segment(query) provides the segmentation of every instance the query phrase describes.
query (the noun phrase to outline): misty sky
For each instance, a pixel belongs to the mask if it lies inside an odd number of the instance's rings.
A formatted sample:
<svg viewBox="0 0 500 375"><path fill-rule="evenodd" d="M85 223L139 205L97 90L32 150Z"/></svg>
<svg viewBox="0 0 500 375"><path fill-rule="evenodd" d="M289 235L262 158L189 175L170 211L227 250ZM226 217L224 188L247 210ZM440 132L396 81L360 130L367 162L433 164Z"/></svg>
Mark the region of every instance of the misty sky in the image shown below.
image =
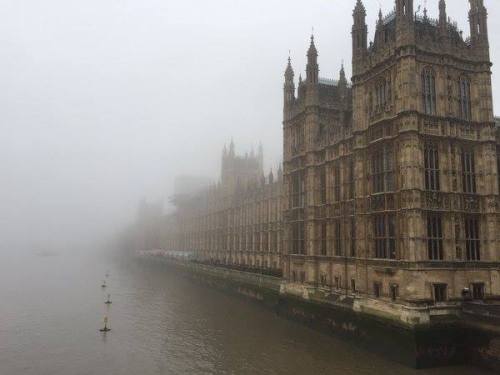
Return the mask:
<svg viewBox="0 0 500 375"><path fill-rule="evenodd" d="M0 0L0 140L1 180L0 249L12 246L66 246L111 232L131 219L141 198L166 199L171 192L173 177L180 173L214 177L218 173L220 150L233 136L239 151L248 151L263 141L268 169L281 161L282 135L281 125L283 70L290 49L296 74L304 71L306 53L312 28L316 34L321 76L336 78L343 58L350 75L352 9L356 0L46 0ZM484 0L489 12L493 67L494 95L500 82L497 72L500 25L491 21L500 18L500 1ZM448 13L468 35L468 0L448 0ZM364 0L372 36L380 2L385 13L393 8L394 0ZM429 15L436 18L438 0L428 0ZM495 107L500 112L500 95L495 95Z"/></svg>

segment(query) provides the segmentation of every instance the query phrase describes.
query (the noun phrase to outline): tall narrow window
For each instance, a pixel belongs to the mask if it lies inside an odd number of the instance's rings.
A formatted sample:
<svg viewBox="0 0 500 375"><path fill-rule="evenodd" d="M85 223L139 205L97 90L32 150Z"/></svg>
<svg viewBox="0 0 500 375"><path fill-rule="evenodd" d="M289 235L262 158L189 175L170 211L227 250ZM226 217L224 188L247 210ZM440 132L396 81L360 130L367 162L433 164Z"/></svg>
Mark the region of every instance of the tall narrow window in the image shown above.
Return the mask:
<svg viewBox="0 0 500 375"><path fill-rule="evenodd" d="M466 217L465 222L466 249L466 256L468 261L481 261L480 247L479 224L477 217Z"/></svg>
<svg viewBox="0 0 500 375"><path fill-rule="evenodd" d="M476 194L476 186L475 165L475 161L474 154L473 150L463 150L462 155L462 168L463 188L464 193Z"/></svg>
<svg viewBox="0 0 500 375"><path fill-rule="evenodd" d="M334 245L335 253L336 256L342 256L342 252L341 231L341 224L340 220L336 220L334 225L335 231Z"/></svg>
<svg viewBox="0 0 500 375"><path fill-rule="evenodd" d="M334 166L333 169L333 189L334 201L336 202L340 201L341 186L340 175L341 177L340 168L337 162Z"/></svg>
<svg viewBox="0 0 500 375"><path fill-rule="evenodd" d="M483 283L476 283L472 284L472 298L475 300L484 300L485 294L485 284Z"/></svg>
<svg viewBox="0 0 500 375"><path fill-rule="evenodd" d="M321 224L321 235L320 252L322 256L326 256L327 254L327 224L328 223L324 222L322 223Z"/></svg>
<svg viewBox="0 0 500 375"><path fill-rule="evenodd" d="M394 190L394 174L393 155L390 146L384 146L375 152L372 156L372 185L373 193L376 193L392 191Z"/></svg>
<svg viewBox="0 0 500 375"><path fill-rule="evenodd" d="M326 203L326 176L325 167L320 167L319 172L319 204L321 205Z"/></svg>
<svg viewBox="0 0 500 375"><path fill-rule="evenodd" d="M429 115L433 115L436 114L436 97L435 78L433 70L427 67L422 73L422 92L423 96L424 112Z"/></svg>
<svg viewBox="0 0 500 375"><path fill-rule="evenodd" d="M443 254L442 220L440 215L433 214L429 214L427 218L427 240L428 256L429 260L444 260Z"/></svg>
<svg viewBox="0 0 500 375"><path fill-rule="evenodd" d="M351 217L350 230L350 253L351 257L355 257L356 255L356 221L354 217L352 219Z"/></svg>
<svg viewBox="0 0 500 375"><path fill-rule="evenodd" d="M354 155L349 161L349 166L348 170L349 174L348 187L347 192L348 190L348 199L354 199L355 187L355 176L354 159Z"/></svg>
<svg viewBox="0 0 500 375"><path fill-rule="evenodd" d="M433 285L434 293L434 301L437 302L445 302L447 299L447 284L435 284Z"/></svg>
<svg viewBox="0 0 500 375"><path fill-rule="evenodd" d="M461 78L459 82L459 87L460 115L462 119L467 120L471 120L471 102L470 91L471 87L470 80L466 78Z"/></svg>
<svg viewBox="0 0 500 375"><path fill-rule="evenodd" d="M374 220L375 249L375 257L382 259L396 259L396 249L395 226L395 220L394 215L377 215Z"/></svg>
<svg viewBox="0 0 500 375"><path fill-rule="evenodd" d="M303 207L304 203L304 185L303 176L301 171L298 171L292 174L291 189L291 207L294 208Z"/></svg>
<svg viewBox="0 0 500 375"><path fill-rule="evenodd" d="M437 146L427 144L424 149L425 175L425 184L426 190L435 191L440 191L440 183L439 160L439 154Z"/></svg>
<svg viewBox="0 0 500 375"><path fill-rule="evenodd" d="M500 146L497 146L496 150L497 152L497 168L498 186L498 191L500 195Z"/></svg>
<svg viewBox="0 0 500 375"><path fill-rule="evenodd" d="M375 87L376 107L376 112L380 112L380 111L384 110L387 102L387 84L385 79L382 79L377 83Z"/></svg>
<svg viewBox="0 0 500 375"><path fill-rule="evenodd" d="M399 286L396 284L392 284L390 287L390 291L391 299L392 301L396 301L398 297L399 293Z"/></svg>

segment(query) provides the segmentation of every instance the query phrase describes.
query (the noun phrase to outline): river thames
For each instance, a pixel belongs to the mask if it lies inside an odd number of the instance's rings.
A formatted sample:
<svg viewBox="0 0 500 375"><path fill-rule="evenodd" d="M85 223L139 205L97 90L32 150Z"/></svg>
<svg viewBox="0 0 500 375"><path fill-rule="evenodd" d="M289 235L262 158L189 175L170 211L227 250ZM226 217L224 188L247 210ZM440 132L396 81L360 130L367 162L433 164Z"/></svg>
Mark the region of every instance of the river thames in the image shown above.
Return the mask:
<svg viewBox="0 0 500 375"><path fill-rule="evenodd" d="M12 255L0 255L0 375L85 375L232 374L309 374L376 375L380 374L423 375L481 375L490 373L476 368L462 367L416 371L388 361L348 344L278 317L270 311L251 302L197 284L167 271L160 265L142 264L129 260L106 259L86 253L76 255L26 251ZM104 316L108 316L112 331L106 335L99 332ZM104 304L107 294L111 294L112 303L109 307ZM107 287L104 291L101 285L108 270Z"/></svg>

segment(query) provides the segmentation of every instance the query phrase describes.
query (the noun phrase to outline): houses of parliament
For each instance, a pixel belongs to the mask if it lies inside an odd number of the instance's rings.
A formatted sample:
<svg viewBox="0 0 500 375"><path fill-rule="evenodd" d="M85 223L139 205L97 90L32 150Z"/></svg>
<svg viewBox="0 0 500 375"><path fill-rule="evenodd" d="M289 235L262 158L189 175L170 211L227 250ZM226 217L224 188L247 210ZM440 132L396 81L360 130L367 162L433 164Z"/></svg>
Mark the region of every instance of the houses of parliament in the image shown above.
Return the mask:
<svg viewBox="0 0 500 375"><path fill-rule="evenodd" d="M151 247L190 252L198 261L256 272L266 272L282 277L282 292L299 295L312 294L355 298L361 311L394 310L405 320L404 312L430 306L440 309L454 309L466 295L477 300L500 299L500 125L494 116L493 108L487 13L483 0L469 0L470 38L464 39L460 30L447 16L446 1L440 0L437 18L415 11L413 0L396 0L394 10L384 16L380 10L373 41L368 41L366 10L361 0L354 4L352 32L352 79L348 81L342 66L338 80L324 79L319 74L319 60L314 38L310 40L305 78L296 79L290 58L284 75L283 136L283 164L276 173L264 174L262 148L249 155L239 155L233 142L222 154L221 180L216 184L192 194L179 194L174 197L176 211L163 219L158 240Z"/></svg>

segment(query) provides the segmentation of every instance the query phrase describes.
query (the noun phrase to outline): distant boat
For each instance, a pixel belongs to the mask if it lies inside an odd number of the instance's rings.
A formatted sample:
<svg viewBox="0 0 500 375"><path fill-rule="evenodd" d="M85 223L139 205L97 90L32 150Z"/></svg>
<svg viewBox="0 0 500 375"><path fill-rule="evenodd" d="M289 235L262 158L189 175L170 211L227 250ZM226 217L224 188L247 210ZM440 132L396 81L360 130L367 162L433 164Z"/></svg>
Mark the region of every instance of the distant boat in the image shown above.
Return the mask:
<svg viewBox="0 0 500 375"><path fill-rule="evenodd" d="M112 302L110 299L110 294L108 294L107 297L107 301L105 301L105 304L109 305L113 303Z"/></svg>
<svg viewBox="0 0 500 375"><path fill-rule="evenodd" d="M101 286L102 288L106 288L107 287L106 282L104 279L103 282Z"/></svg>

